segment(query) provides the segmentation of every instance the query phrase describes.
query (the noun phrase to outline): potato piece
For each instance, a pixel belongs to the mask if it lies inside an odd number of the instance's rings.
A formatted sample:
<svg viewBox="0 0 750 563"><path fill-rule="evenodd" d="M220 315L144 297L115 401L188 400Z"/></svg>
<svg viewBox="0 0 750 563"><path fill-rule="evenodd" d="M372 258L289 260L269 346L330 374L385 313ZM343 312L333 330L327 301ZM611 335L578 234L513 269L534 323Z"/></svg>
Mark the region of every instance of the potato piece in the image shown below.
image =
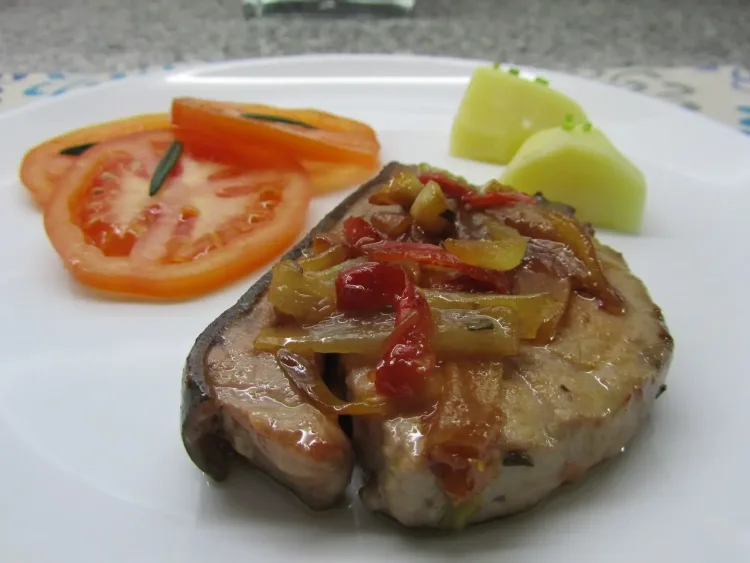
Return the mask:
<svg viewBox="0 0 750 563"><path fill-rule="evenodd" d="M502 176L501 181L529 194L540 192L549 200L561 202L573 206L579 221L601 227L629 233L637 233L641 230L646 198L646 182L643 173L621 153L600 130L585 125L581 126L557 127L542 131L527 140L510 163Z"/></svg>
<svg viewBox="0 0 750 563"><path fill-rule="evenodd" d="M499 164L507 164L527 138L536 132L561 124L567 115L571 116L574 123L583 123L586 119L585 113L575 101L548 86L547 82L541 79L534 81L497 68L481 67L474 72L460 105L452 127L450 146L450 155Z"/></svg>

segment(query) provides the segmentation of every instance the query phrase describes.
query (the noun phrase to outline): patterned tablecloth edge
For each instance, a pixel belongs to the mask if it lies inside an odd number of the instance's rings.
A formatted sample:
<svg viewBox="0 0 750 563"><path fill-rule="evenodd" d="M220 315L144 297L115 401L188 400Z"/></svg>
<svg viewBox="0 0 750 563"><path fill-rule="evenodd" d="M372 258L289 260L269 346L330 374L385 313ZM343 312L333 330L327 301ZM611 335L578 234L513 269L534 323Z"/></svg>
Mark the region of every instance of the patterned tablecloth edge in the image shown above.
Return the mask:
<svg viewBox="0 0 750 563"><path fill-rule="evenodd" d="M750 70L740 66L716 65L697 67L632 67L595 70L589 69L578 69L573 74L598 80L669 101L693 111L699 111L750 136ZM86 74L57 72L51 73L10 73L0 74L0 112L32 102L43 97L58 96L70 91L93 86L102 83L157 71L176 69L180 66L168 65L130 72Z"/></svg>

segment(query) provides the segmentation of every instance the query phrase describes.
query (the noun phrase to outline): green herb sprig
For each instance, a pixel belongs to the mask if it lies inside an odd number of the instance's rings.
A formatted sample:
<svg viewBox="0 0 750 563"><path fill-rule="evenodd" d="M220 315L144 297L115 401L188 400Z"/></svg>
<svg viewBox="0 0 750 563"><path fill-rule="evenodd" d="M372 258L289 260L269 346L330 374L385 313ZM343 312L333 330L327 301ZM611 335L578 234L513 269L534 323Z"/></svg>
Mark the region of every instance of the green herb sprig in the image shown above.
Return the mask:
<svg viewBox="0 0 750 563"><path fill-rule="evenodd" d="M264 114L250 113L242 113L241 116L246 119L250 119L264 121L280 123L302 127L308 129L316 129L316 127L301 121L289 118Z"/></svg>
<svg viewBox="0 0 750 563"><path fill-rule="evenodd" d="M59 151L59 155L76 156L80 156L98 143L93 142L91 143L86 143L78 145L67 147Z"/></svg>
<svg viewBox="0 0 750 563"><path fill-rule="evenodd" d="M149 193L151 197L155 196L161 189L164 183L178 161L183 151L183 143L179 141L173 141L164 154L162 158L156 167L150 182Z"/></svg>

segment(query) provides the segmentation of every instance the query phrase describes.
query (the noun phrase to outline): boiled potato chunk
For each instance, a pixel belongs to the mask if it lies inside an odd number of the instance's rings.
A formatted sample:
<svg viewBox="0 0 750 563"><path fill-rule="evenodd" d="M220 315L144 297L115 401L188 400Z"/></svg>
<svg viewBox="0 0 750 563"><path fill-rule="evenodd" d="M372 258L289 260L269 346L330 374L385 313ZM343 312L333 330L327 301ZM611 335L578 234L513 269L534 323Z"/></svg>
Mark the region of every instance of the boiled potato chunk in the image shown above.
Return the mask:
<svg viewBox="0 0 750 563"><path fill-rule="evenodd" d="M603 133L589 124L578 126L555 127L535 134L526 141L509 164L501 178L502 182L530 195L540 191L547 199L574 206L578 220L600 227L628 233L638 233L641 229L646 197L646 181L641 171L621 153L615 147Z"/></svg>
<svg viewBox="0 0 750 563"><path fill-rule="evenodd" d="M506 165L527 138L538 131L560 125L568 115L573 123L583 123L586 119L585 113L577 103L563 94L553 89L542 79L532 80L519 76L517 72L508 72L494 67L480 67L474 72L460 105L452 127L450 146L451 155L464 158Z"/></svg>

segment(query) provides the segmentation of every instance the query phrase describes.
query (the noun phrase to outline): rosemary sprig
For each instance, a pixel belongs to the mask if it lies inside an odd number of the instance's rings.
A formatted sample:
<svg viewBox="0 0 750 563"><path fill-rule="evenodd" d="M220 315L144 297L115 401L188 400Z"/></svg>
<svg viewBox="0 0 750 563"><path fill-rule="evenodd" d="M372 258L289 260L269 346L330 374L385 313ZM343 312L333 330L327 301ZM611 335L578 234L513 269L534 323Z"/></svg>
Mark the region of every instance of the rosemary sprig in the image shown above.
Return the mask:
<svg viewBox="0 0 750 563"><path fill-rule="evenodd" d="M289 118L264 114L248 113L242 113L241 116L246 119L252 119L264 121L281 123L290 125L294 125L309 129L316 129L316 127L304 122Z"/></svg>
<svg viewBox="0 0 750 563"><path fill-rule="evenodd" d="M157 194L162 187L168 176L178 161L183 151L183 144L179 141L173 141L164 154L162 158L156 167L150 182L149 195L153 197Z"/></svg>
<svg viewBox="0 0 750 563"><path fill-rule="evenodd" d="M77 156L81 155L97 144L98 143L93 142L91 143L86 143L78 145L71 146L63 149L59 151L59 155Z"/></svg>

